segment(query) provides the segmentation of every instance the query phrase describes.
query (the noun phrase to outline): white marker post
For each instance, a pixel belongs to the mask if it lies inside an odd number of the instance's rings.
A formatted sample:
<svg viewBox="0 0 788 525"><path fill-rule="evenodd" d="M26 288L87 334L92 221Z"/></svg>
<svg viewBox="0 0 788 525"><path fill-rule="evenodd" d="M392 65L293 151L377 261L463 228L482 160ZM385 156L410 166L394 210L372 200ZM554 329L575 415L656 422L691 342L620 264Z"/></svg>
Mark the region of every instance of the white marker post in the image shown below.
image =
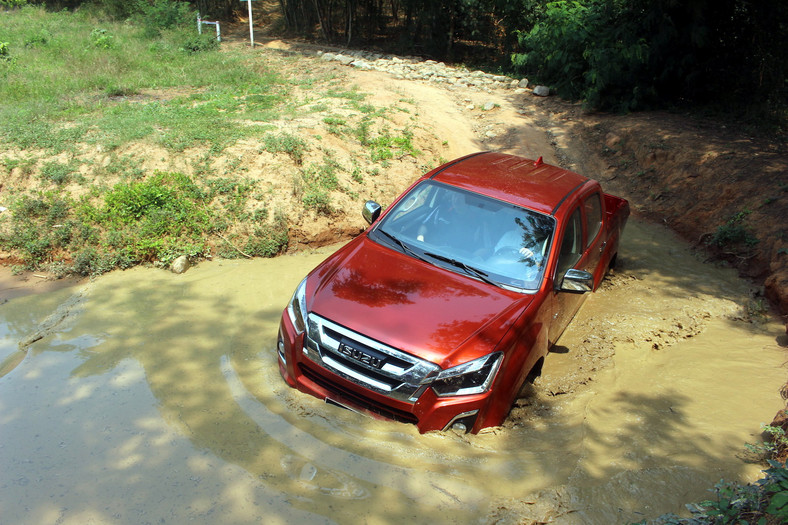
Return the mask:
<svg viewBox="0 0 788 525"><path fill-rule="evenodd" d="M250 35L250 44L253 49L254 45L253 27L252 4L252 0L241 0L241 2L247 2L248 6L249 29Z"/></svg>

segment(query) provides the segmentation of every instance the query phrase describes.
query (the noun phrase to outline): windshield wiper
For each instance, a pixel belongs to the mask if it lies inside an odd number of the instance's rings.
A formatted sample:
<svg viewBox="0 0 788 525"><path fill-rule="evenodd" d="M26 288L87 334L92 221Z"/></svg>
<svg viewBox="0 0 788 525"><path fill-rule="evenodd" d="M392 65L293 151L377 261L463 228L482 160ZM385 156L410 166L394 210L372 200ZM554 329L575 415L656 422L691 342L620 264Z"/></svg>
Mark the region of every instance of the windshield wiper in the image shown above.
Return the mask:
<svg viewBox="0 0 788 525"><path fill-rule="evenodd" d="M423 254L432 258L449 263L453 266L464 270L466 273L476 277L486 283L500 287L501 284L489 278L488 274L477 268L470 266L465 263L443 255L426 252Z"/></svg>
<svg viewBox="0 0 788 525"><path fill-rule="evenodd" d="M388 232L382 229L378 228L376 231L381 233L390 239L405 252L409 254L418 259L426 262L423 256L418 253L405 243L401 240Z"/></svg>

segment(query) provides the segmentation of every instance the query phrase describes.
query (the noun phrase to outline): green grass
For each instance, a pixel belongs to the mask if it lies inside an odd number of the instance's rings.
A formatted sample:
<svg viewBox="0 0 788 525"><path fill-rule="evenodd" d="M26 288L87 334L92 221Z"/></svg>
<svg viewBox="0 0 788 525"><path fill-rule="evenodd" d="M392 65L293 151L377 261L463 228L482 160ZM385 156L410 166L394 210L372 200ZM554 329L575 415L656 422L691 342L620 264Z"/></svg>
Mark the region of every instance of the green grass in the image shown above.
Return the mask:
<svg viewBox="0 0 788 525"><path fill-rule="evenodd" d="M73 151L75 143L101 144L112 149L130 141L151 138L163 146L177 152L199 145L206 145L218 153L242 137L262 134L262 129L249 123L272 120L278 116L277 107L287 101L287 82L245 52L229 53L210 49L196 54L183 48L195 37L187 30L168 30L151 40L140 27L97 19L80 11L51 13L36 7L27 7L4 15L4 41L9 59L0 67L0 134L6 138L5 144L23 149L36 148L55 153Z"/></svg>

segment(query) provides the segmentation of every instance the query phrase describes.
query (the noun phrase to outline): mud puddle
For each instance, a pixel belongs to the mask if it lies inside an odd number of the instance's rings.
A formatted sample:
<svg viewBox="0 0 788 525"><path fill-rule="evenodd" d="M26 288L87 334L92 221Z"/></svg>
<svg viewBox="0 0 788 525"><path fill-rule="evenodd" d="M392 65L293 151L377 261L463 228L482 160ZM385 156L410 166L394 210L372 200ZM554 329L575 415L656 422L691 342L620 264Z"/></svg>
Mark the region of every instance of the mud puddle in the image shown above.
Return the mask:
<svg viewBox="0 0 788 525"><path fill-rule="evenodd" d="M110 274L82 287L10 300L0 308L0 519L4 523L346 523L442 522L483 523L625 523L683 510L683 503L708 498L707 489L722 477L747 481L758 478L760 467L744 458L744 444L761 442L760 429L783 406L777 390L785 381L785 343L781 325L763 314L748 285L729 272L701 262L664 230L632 221L625 237L620 269L587 302L545 365L544 373L528 397L520 400L504 426L476 436L435 433L421 436L411 426L376 421L328 405L287 388L278 374L274 345L280 312L301 277L332 250L276 259L204 263L179 276L162 271L138 269Z"/></svg>

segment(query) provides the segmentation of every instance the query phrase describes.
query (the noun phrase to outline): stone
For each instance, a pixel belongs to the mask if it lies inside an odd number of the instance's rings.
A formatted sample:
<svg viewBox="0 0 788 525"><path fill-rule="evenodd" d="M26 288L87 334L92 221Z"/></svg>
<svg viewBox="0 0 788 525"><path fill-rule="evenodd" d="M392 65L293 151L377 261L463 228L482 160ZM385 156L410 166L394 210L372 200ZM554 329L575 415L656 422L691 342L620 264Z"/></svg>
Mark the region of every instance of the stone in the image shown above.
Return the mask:
<svg viewBox="0 0 788 525"><path fill-rule="evenodd" d="M534 95L542 97L546 97L549 96L550 92L549 88L547 86L539 85L534 87L533 92Z"/></svg>
<svg viewBox="0 0 788 525"><path fill-rule="evenodd" d="M177 274L181 274L187 271L191 265L188 256L182 255L177 258L172 262L171 267L171 271Z"/></svg>

